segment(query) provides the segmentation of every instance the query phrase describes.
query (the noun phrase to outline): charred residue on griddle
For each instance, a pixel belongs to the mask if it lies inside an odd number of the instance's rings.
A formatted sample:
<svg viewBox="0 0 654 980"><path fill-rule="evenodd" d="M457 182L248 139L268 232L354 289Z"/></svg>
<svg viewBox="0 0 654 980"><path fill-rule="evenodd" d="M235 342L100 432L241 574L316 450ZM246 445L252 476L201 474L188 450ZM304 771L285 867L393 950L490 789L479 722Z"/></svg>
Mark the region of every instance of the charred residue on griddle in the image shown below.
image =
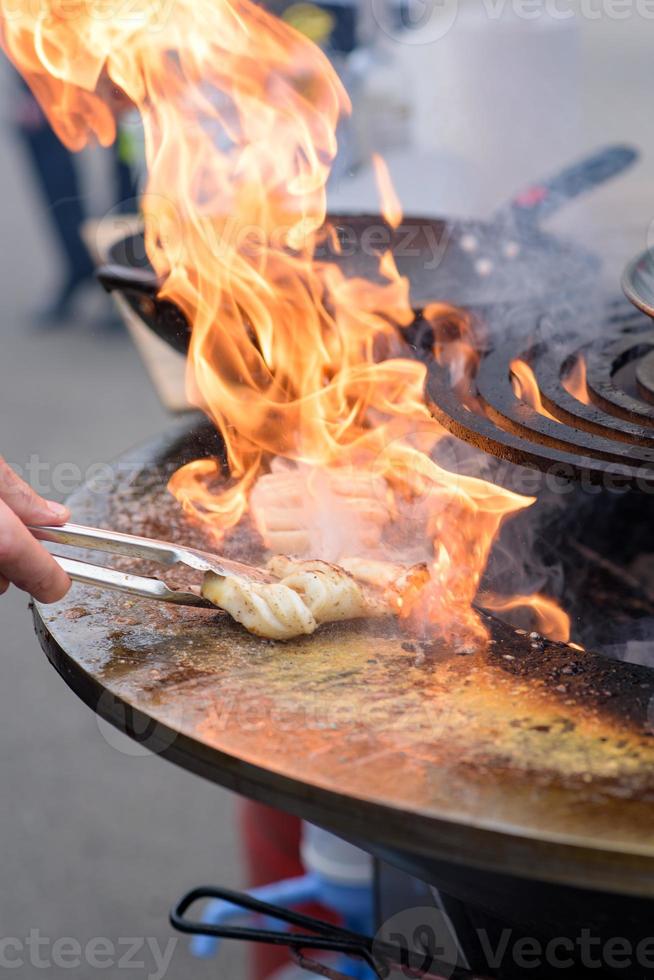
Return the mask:
<svg viewBox="0 0 654 980"><path fill-rule="evenodd" d="M143 690L148 693L154 693L164 689L185 685L191 682L200 681L214 677L215 673L212 669L199 667L189 663L185 663L172 667L168 667L158 675L143 683Z"/></svg>
<svg viewBox="0 0 654 980"><path fill-rule="evenodd" d="M354 678L358 678L360 674L359 670L354 669L352 670L346 670L340 671L332 675L330 679L330 683L338 685L344 682L349 682Z"/></svg>
<svg viewBox="0 0 654 980"><path fill-rule="evenodd" d="M76 621L85 618L90 614L88 608L81 606L68 608L63 614L66 619L70 621Z"/></svg>
<svg viewBox="0 0 654 980"><path fill-rule="evenodd" d="M426 638L416 639L413 652L417 652L420 658L420 663L425 665L426 667L438 665L448 661L452 660L460 654L461 650L454 644L449 643L443 639L437 638ZM474 652L467 648L464 649L466 653ZM402 643L403 650L408 648Z"/></svg>
<svg viewBox="0 0 654 980"><path fill-rule="evenodd" d="M594 653L578 650L566 644L546 640L535 648L511 627L489 618L489 622L497 643L488 646L487 661L505 672L532 682L539 682L548 693L556 697L569 709L578 708L594 711L605 718L626 724L639 734L648 737L652 735L654 695L654 671L647 667L614 661Z"/></svg>

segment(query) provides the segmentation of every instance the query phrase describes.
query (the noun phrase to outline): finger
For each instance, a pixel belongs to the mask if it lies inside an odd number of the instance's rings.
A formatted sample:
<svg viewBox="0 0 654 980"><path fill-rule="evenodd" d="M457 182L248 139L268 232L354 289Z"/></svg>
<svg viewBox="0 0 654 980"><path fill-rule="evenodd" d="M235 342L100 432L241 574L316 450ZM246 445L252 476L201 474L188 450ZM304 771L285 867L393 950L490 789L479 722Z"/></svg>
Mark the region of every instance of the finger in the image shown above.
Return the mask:
<svg viewBox="0 0 654 980"><path fill-rule="evenodd" d="M9 581L0 574L0 595L5 594L8 589L10 585Z"/></svg>
<svg viewBox="0 0 654 980"><path fill-rule="evenodd" d="M6 503L0 501L0 576L32 595L41 602L48 603L58 601L66 594L70 586L70 580L53 558L26 528L20 519Z"/></svg>
<svg viewBox="0 0 654 980"><path fill-rule="evenodd" d="M41 524L63 524L69 519L69 511L65 506L43 499L24 481L23 481L0 456L0 500L5 502L11 509L24 523Z"/></svg>

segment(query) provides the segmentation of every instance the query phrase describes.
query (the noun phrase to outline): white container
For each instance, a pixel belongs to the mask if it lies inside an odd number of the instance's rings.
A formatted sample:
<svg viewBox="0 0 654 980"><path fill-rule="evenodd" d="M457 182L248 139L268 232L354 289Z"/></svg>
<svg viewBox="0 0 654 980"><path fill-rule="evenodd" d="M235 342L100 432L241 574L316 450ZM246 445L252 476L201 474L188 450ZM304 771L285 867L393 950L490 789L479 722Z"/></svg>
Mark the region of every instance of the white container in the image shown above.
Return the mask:
<svg viewBox="0 0 654 980"><path fill-rule="evenodd" d="M307 871L318 873L335 885L366 887L372 885L373 875L373 861L371 856L362 850L312 824L302 822L301 853L302 863Z"/></svg>

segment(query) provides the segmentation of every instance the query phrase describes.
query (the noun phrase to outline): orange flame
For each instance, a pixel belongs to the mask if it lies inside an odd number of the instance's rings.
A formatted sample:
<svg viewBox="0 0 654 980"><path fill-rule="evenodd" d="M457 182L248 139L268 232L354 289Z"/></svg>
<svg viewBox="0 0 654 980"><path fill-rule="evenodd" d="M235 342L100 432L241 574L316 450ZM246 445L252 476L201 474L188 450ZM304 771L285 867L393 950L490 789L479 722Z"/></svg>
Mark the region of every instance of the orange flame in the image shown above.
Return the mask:
<svg viewBox="0 0 654 980"><path fill-rule="evenodd" d="M248 0L132 0L123 13L107 17L106 0L42 0L19 7L13 0L0 0L4 48L31 86L63 141L79 149L93 136L106 146L116 137L112 98L116 87L137 107L143 122L149 175L143 203L148 256L164 284L161 295L181 307L192 326L187 382L194 400L213 419L225 442L231 479L226 483L216 463L204 460L187 465L172 478L170 488L187 511L208 524L219 538L243 519L262 478L275 478L275 462L282 459L304 494L316 498L311 519L332 529L347 525L351 508L339 505L338 475L369 475L369 500L381 485L383 505L369 507L381 529L360 546L371 556L429 562L429 583L403 599L403 616L429 623L446 637L482 637L483 631L471 605L502 519L533 501L484 481L447 472L431 456L443 433L424 404L425 366L405 356L400 329L412 323L408 282L398 274L391 253L380 255L380 282L346 277L336 265L315 259L315 246L326 218L326 184L336 151L336 124L350 103L330 63L310 41ZM401 211L382 162L375 163L391 225L401 220ZM348 547L345 533L337 557Z"/></svg>
<svg viewBox="0 0 654 980"><path fill-rule="evenodd" d="M372 160L381 201L381 214L392 228L397 228L401 224L403 216L402 209L391 179L386 163L379 154L373 153Z"/></svg>
<svg viewBox="0 0 654 980"><path fill-rule="evenodd" d="M560 421L544 407L537 380L530 366L524 361L520 359L513 359L510 364L511 380L515 395L531 407L539 414L556 422Z"/></svg>
<svg viewBox="0 0 654 980"><path fill-rule="evenodd" d="M562 380L562 384L566 391L580 402L584 404L590 404L590 398L587 385L587 376L586 361L583 354L578 354L575 359L571 368Z"/></svg>
<svg viewBox="0 0 654 980"><path fill-rule="evenodd" d="M459 398L471 409L479 404L473 384L480 362L479 346L484 341L477 324L473 324L471 315L463 310L454 308L444 303L431 303L423 311L423 317L432 327L434 336L433 355L437 362L448 369L452 387L456 390Z"/></svg>
<svg viewBox="0 0 654 980"><path fill-rule="evenodd" d="M559 642L568 642L570 637L570 618L558 605L553 599L539 594L527 595L520 595L509 598L495 596L485 592L481 599L483 606L492 611L505 613L524 608L529 609L533 617L536 630L542 635ZM583 649L577 645L574 645L576 649Z"/></svg>

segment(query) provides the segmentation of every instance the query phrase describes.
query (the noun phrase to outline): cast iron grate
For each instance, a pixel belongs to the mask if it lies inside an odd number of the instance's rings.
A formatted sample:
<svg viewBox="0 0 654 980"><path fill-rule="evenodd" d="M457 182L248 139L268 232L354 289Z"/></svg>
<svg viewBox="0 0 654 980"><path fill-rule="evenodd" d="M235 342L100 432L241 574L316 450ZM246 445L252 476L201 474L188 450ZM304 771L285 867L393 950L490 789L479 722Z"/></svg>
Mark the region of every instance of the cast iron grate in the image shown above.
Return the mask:
<svg viewBox="0 0 654 980"><path fill-rule="evenodd" d="M510 336L490 344L480 355L479 363L465 383L453 381L453 372L444 358L430 361L427 391L433 412L444 427L459 438L499 458L540 469L565 478L583 478L595 484L654 486L654 331L651 320L620 302L611 304L598 327L582 339L572 323L553 324L550 317L542 317L528 339L520 340ZM535 400L517 392L512 364L517 360L527 363L537 384L541 407L538 411ZM571 391L573 373L581 364L586 374L583 399Z"/></svg>

